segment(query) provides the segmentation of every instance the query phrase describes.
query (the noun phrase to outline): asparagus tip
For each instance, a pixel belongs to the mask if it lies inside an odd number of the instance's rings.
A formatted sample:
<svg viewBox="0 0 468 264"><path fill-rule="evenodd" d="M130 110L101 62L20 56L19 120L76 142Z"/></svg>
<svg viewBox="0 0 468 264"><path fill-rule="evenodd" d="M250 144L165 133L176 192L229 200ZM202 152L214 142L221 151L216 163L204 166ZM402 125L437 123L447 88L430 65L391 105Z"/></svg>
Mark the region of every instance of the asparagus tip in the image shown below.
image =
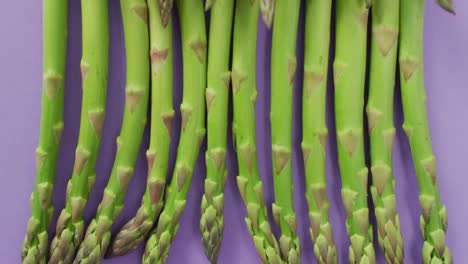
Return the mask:
<svg viewBox="0 0 468 264"><path fill-rule="evenodd" d="M437 0L438 5L446 11L454 15L456 15L455 8L454 10L453 4L453 0Z"/></svg>

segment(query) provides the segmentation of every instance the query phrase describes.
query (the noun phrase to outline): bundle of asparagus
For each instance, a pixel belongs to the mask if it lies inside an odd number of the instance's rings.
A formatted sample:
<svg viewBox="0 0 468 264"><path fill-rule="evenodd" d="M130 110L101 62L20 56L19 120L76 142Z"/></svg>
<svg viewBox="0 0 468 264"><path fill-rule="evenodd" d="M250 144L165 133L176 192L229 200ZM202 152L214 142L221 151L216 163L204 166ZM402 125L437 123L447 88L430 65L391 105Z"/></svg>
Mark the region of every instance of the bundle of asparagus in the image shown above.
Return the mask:
<svg viewBox="0 0 468 264"><path fill-rule="evenodd" d="M247 208L246 224L262 263L300 263L301 251L293 202L292 161L292 132L293 86L296 69L296 40L299 17L300 1L248 0L206 0L204 8L201 0L177 0L182 35L184 95L180 109L182 118L181 136L173 179L166 191L171 130L174 113L172 105L173 93L172 0L121 0L127 61L126 106L113 169L95 218L91 223L82 242L84 228L83 211L95 181L95 169L103 126L107 89L109 26L107 1L82 0L83 32L83 51L81 65L83 96L80 130L73 173L66 190L67 202L58 219L56 235L51 244L49 263L98 263L106 252L108 257L126 254L141 244L157 219L157 224L150 236L142 259L143 263L165 263L173 240L179 228L200 147L205 135L205 106L207 111L208 146L205 154L207 173L201 207L200 231L205 252L211 263L217 263L224 227L224 185L228 174L225 167L229 87L231 79L234 111L233 132L239 167L238 185L240 194ZM392 153L395 130L393 123L393 98L396 66L398 57L405 122L403 128L409 140L419 187L422 212L420 226L424 242L422 252L423 263L453 263L446 244L447 212L441 201L437 183L436 163L431 144L425 102L423 59L423 42L424 0L401 1L383 0L378 1L364 0L336 0L336 47L333 68L335 91L336 131L342 186L341 193L347 217L346 226L350 241L349 263L372 263L376 261L367 202L368 174L364 156L363 120L368 18L372 10L372 26L369 99L366 108L371 145L372 194L377 222L378 243L387 263L404 263L403 241L396 205L395 184L392 171ZM326 122L326 92L332 1L328 0L306 0L306 10L303 103L303 153L311 227L310 235L314 243L314 252L318 263L338 263L338 258L329 218L329 203L326 190L325 149L328 133ZM52 197L59 143L63 128L63 102L66 53L67 1L44 0L44 66L41 127L36 166L37 176L31 203L32 212L22 250L23 263L46 263L48 242L47 230L53 214ZM273 218L281 233L279 241L273 234L269 223L262 182L258 175L255 128L256 80L256 43L260 10L267 28L273 27L271 66L272 86L271 101L272 151L275 201L272 205ZM116 236L107 252L111 236L110 229L123 208L123 201L132 176L147 117L151 64L151 141L147 152L148 168L147 188L136 216L128 222ZM207 48L204 10L211 10L209 45ZM454 13L451 0L436 0L447 11ZM232 68L229 72L232 32Z"/></svg>
<svg viewBox="0 0 468 264"><path fill-rule="evenodd" d="M145 0L121 0L121 7L124 25L127 66L126 100L123 121L120 135L117 139L117 150L113 169L95 218L91 222L75 259L74 263L99 263L106 251L110 241L110 229L123 208L123 201L130 181L132 177L135 163L140 146L147 117L147 111L149 92L149 48L147 6Z"/></svg>
<svg viewBox="0 0 468 264"><path fill-rule="evenodd" d="M148 7L150 38L151 80L151 122L150 143L149 148L146 153L148 166L148 175L146 191L142 200L141 206L138 210L136 216L127 223L124 226L116 235L106 256L109 257L123 255L137 248L144 240L146 236L150 231L164 204L164 193L168 168L171 131L174 116L174 112L172 104L173 94L173 61L172 32L172 22L170 18L166 19L162 15L165 11L158 5L156 1L147 1Z"/></svg>
<svg viewBox="0 0 468 264"><path fill-rule="evenodd" d="M84 229L83 212L96 178L95 171L103 125L105 113L107 89L109 35L108 30L108 1L82 0L83 48L81 63L82 83L83 87L82 114L78 144L75 155L75 164L72 177L68 183L66 207L62 211L57 222L56 235L51 244L49 263L71 263L77 248L80 244L83 237Z"/></svg>
<svg viewBox="0 0 468 264"><path fill-rule="evenodd" d="M259 12L259 1L237 0L235 10L233 45L232 74L232 87L234 114L232 127L237 155L239 171L237 182L240 194L247 208L247 216L245 220L248 231L254 243L256 249L263 263L281 263L281 255L278 243L271 229L268 219L268 214L264 198L263 184L258 175L256 143L255 106L257 97L256 80L256 47Z"/></svg>
<svg viewBox="0 0 468 264"><path fill-rule="evenodd" d="M183 61L183 82L184 88L183 101L180 107L182 119L181 133L176 164L172 180L165 197L165 205L160 215L159 220L146 245L146 249L142 259L143 263L166 263L171 244L178 231L180 218L185 210L187 197L200 147L205 135L205 102L206 68L206 37L205 20L203 6L201 0L178 0L177 4L181 26Z"/></svg>
<svg viewBox="0 0 468 264"><path fill-rule="evenodd" d="M335 88L335 106L336 128L339 162L342 181L342 188L341 192L346 213L346 226L351 244L349 251L349 263L375 263L375 253L372 241L372 227L369 223L369 211L367 203L368 170L365 163L363 129L364 86L365 82L366 59L367 26L369 7L365 0L354 1L336 0L336 39L335 60L333 64Z"/></svg>

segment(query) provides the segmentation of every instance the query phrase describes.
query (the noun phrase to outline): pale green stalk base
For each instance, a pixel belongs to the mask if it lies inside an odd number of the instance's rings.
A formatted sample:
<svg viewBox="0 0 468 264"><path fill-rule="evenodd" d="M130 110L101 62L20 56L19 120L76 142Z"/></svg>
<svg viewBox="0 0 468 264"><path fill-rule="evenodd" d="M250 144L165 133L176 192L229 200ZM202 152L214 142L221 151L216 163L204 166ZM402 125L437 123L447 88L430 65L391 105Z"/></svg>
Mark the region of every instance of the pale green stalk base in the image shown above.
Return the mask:
<svg viewBox="0 0 468 264"><path fill-rule="evenodd" d="M48 247L48 228L54 212L52 201L53 190L55 179L57 158L63 127L63 105L67 42L67 24L68 0L43 0L43 39L44 43L43 50L43 89L41 102L42 108L39 143L36 152L36 177L34 190L30 197L32 215L28 222L27 233L23 243L21 254L23 263L28 264L46 263Z"/></svg>
<svg viewBox="0 0 468 264"><path fill-rule="evenodd" d="M424 0L401 1L399 62L403 110L405 119L403 127L407 135L410 145L418 182L422 212L420 219L420 227L424 242L422 252L422 259L425 264L442 263L447 264L452 263L452 257L446 244L445 237L447 226L447 214L445 206L441 202L437 183L436 160L432 150L426 106L426 97L424 83L423 50L424 4Z"/></svg>
<svg viewBox="0 0 468 264"><path fill-rule="evenodd" d="M336 7L336 48L334 65L335 97L335 108L338 152L340 169L342 181L342 197L347 216L346 226L351 245L349 249L349 263L376 263L375 253L372 241L372 227L369 223L369 211L367 201L368 171L365 163L363 129L364 93L366 61L367 24L369 11L366 1L337 0Z"/></svg>
<svg viewBox="0 0 468 264"><path fill-rule="evenodd" d="M142 200L142 203L135 217L125 224L123 228L118 232L111 245L107 253L106 257L110 257L124 255L137 248L144 240L146 236L150 231L164 204L164 193L168 168L171 131L174 114L172 103L173 99L173 68L172 21L170 20L165 28L161 19L160 10L159 6L156 1L148 1L151 49L150 51L152 74L151 126L150 145L146 154L148 165L148 176L146 192Z"/></svg>
<svg viewBox="0 0 468 264"><path fill-rule="evenodd" d="M300 242L297 235L297 225L296 214L294 211L293 198L292 155L292 123L294 79L297 65L296 60L296 41L300 4L299 0L292 1L276 1L274 22L273 29L271 59L271 109L270 116L272 139L272 155L275 201L272 206L272 212L276 225L280 227L281 235L279 244L283 261L290 263L300 263L301 259L300 246Z"/></svg>
<svg viewBox="0 0 468 264"><path fill-rule="evenodd" d="M95 181L95 170L104 120L106 104L108 69L109 24L108 19L108 1L82 0L83 53L81 63L81 68L83 88L83 94L81 120L78 144L76 150L74 168L72 177L67 188L67 202L58 219L56 230L56 235L51 244L49 263L72 263L77 248L82 241L84 230L83 212Z"/></svg>
<svg viewBox="0 0 468 264"><path fill-rule="evenodd" d="M123 208L123 201L130 181L132 177L146 122L149 92L149 77L150 73L149 60L149 47L147 6L145 0L121 0L121 7L124 27L127 64L127 74L126 101L122 126L120 135L117 139L117 151L112 172L96 215L87 229L86 235L73 263L99 263L107 249L111 236L110 229Z"/></svg>
<svg viewBox="0 0 468 264"><path fill-rule="evenodd" d="M400 229L400 220L396 208L395 184L392 169L392 157L395 132L393 121L393 104L399 29L399 1L389 0L375 1L372 10L372 37L369 98L367 106L367 112L371 150L371 169L373 180L371 189L378 229L378 242L387 263L404 263L404 250L403 241Z"/></svg>
<svg viewBox="0 0 468 264"><path fill-rule="evenodd" d="M227 173L225 168L228 107L230 76L229 65L231 38L232 33L234 0L217 0L211 7L209 48L208 53L207 87L205 93L206 94L208 139L207 150L205 155L206 161L207 173L205 183L205 193L202 198L201 209L200 230L202 237L204 247L204 251L211 263L216 263L223 236L224 226L224 189Z"/></svg>
<svg viewBox="0 0 468 264"><path fill-rule="evenodd" d="M317 263L337 264L338 260L337 249L333 237L332 228L329 221L329 202L326 189L326 145L328 134L326 123L326 102L330 31L332 0L307 0L306 5L304 68L303 107L303 138L302 145L306 182L306 196L309 206L309 216L311 224L310 233L311 238L314 243L314 251Z"/></svg>
<svg viewBox="0 0 468 264"><path fill-rule="evenodd" d="M184 88L183 101L180 107L182 119L181 133L176 164L171 183L167 190L165 205L158 222L146 245L146 250L143 256L142 263L166 263L171 244L178 231L180 218L185 210L187 195L191 185L192 176L196 163L200 147L205 135L205 99L206 77L206 35L203 5L202 0L177 0L181 28L183 59L183 84Z"/></svg>

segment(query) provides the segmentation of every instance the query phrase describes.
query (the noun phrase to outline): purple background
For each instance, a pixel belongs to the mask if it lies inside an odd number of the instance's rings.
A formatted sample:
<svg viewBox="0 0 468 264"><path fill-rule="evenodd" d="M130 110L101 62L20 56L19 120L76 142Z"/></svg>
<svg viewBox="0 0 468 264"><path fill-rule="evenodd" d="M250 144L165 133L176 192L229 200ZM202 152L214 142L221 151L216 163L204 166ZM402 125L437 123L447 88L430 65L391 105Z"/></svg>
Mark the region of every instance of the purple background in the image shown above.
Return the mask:
<svg viewBox="0 0 468 264"><path fill-rule="evenodd" d="M3 1L0 11L0 74L2 82L0 101L1 124L0 137L0 166L3 182L0 186L0 201L4 211L0 221L0 263L19 263L21 246L29 216L29 195L33 188L34 176L34 151L38 140L42 67L42 1ZM434 150L438 158L438 168L440 192L449 214L448 244L456 261L467 259L468 232L465 224L468 210L463 188L468 184L466 164L468 155L467 124L468 107L467 102L468 92L464 86L468 83L468 38L465 34L468 30L468 2L456 1L458 15L453 17L440 10L432 1L427 1L425 40L425 63L427 100ZM122 23L118 1L109 1L111 30L109 89L107 112L100 156L97 168L97 183L86 211L87 222L95 211L113 164L116 137L119 133L124 101L125 64ZM54 197L56 215L64 205L64 194L66 183L71 175L79 127L81 96L79 63L80 59L81 40L80 5L78 0L72 0L69 6L69 37L65 108L65 126L57 173L57 186ZM404 239L407 263L420 263L420 254L422 243L419 232L419 207L417 186L407 141L401 129L402 120L401 105L397 100L395 117L397 130L394 153L397 199ZM225 234L219 258L219 263L260 263L244 224L245 210L235 184L236 166L234 153L231 146L228 157L229 176L226 187ZM269 127L269 66L270 34L260 22L257 65L259 95L257 109L259 168L266 190L266 198L269 205L273 199ZM173 244L168 263L208 263L202 249L198 227L205 169L200 158L188 198L188 207L183 217L179 233ZM309 221L307 216L302 159L300 150L301 134L301 123L300 102L302 78L303 19L298 37L299 73L296 79L294 137L294 156L295 204L299 221L299 233L303 247L303 262L308 263L314 262L312 246L308 234ZM330 215L341 261L346 263L348 244L345 229L345 215L339 192L341 185L337 163L333 119L329 119L331 135L328 147L328 183L331 202ZM146 167L143 154L148 144L148 133L146 133L134 179L131 183L125 202L126 207L114 229L118 228L135 214L145 187ZM175 104L179 105L181 98L181 67L180 44L176 42L176 59ZM142 252L142 246L133 254L103 263L138 263ZM328 114L332 116L332 93L329 97ZM171 155L172 165L175 157L174 150ZM181 122L179 114L175 122Z"/></svg>

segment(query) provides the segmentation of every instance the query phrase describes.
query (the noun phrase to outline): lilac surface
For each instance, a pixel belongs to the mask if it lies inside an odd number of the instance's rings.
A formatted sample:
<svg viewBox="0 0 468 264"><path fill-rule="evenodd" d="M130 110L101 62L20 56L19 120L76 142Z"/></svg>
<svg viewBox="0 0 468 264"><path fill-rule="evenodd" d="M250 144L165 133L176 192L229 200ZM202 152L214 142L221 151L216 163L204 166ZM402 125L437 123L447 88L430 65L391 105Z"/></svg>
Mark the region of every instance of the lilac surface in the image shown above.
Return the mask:
<svg viewBox="0 0 468 264"><path fill-rule="evenodd" d="M38 140L42 67L42 22L41 1L4 1L0 10L0 69L2 81L0 108L2 127L0 131L0 169L4 183L0 185L0 200L4 212L0 221L0 263L19 263L21 245L29 215L29 195L33 188L34 176L34 151ZM427 1L425 41L425 66L428 110L434 150L438 158L438 168L440 192L449 214L449 227L447 235L447 242L457 263L467 258L468 231L464 224L468 215L468 207L463 193L468 185L466 163L468 155L467 124L468 107L466 103L468 96L465 86L468 82L468 38L465 34L468 30L468 2L456 1L458 15L454 17L443 12L431 1ZM90 220L97 207L112 167L115 148L115 139L119 132L124 102L125 60L120 12L118 1L110 1L111 37L109 87L107 114L97 171L97 183L86 211L86 220ZM80 75L79 67L81 43L80 4L76 0L70 1L68 56L65 107L65 125L57 175L57 187L54 194L56 216L64 205L64 190L72 171L75 145L77 141L81 100ZM394 154L397 199L404 239L407 263L420 263L421 238L419 232L419 209L417 186L407 141L401 129L402 120L401 105L396 103L396 116L397 136L395 140ZM245 211L235 183L236 170L235 155L231 146L228 155L229 176L226 187L225 224L225 235L219 258L219 263L260 263L244 224ZM266 198L269 205L273 200L273 188L271 177L269 122L269 55L271 35L260 22L257 63L259 96L257 107L259 166L261 177L265 180ZM173 244L168 263L208 263L203 252L198 229L205 168L200 158L195 174L186 212L182 218L181 228ZM299 223L299 234L302 242L304 263L314 263L312 245L308 236L308 221L300 143L302 135L300 105L302 70L300 65L296 80L293 167L296 190L295 200ZM329 118L331 135L328 147L328 180L331 203L330 216L341 259L345 263L349 243L345 231L345 214L339 191L341 186L336 155L333 119ZM114 229L119 228L135 214L145 187L146 167L143 154L148 142L147 132L134 175L125 202L125 208ZM180 45L177 41L176 59L175 104L179 105L181 98L181 66ZM104 263L138 263L143 250L141 246L136 252L124 257L104 261ZM302 64L303 32L298 33L298 63ZM328 116L332 117L332 86L330 85ZM175 157L174 150L171 155L172 163ZM179 114L175 122L181 122Z"/></svg>

